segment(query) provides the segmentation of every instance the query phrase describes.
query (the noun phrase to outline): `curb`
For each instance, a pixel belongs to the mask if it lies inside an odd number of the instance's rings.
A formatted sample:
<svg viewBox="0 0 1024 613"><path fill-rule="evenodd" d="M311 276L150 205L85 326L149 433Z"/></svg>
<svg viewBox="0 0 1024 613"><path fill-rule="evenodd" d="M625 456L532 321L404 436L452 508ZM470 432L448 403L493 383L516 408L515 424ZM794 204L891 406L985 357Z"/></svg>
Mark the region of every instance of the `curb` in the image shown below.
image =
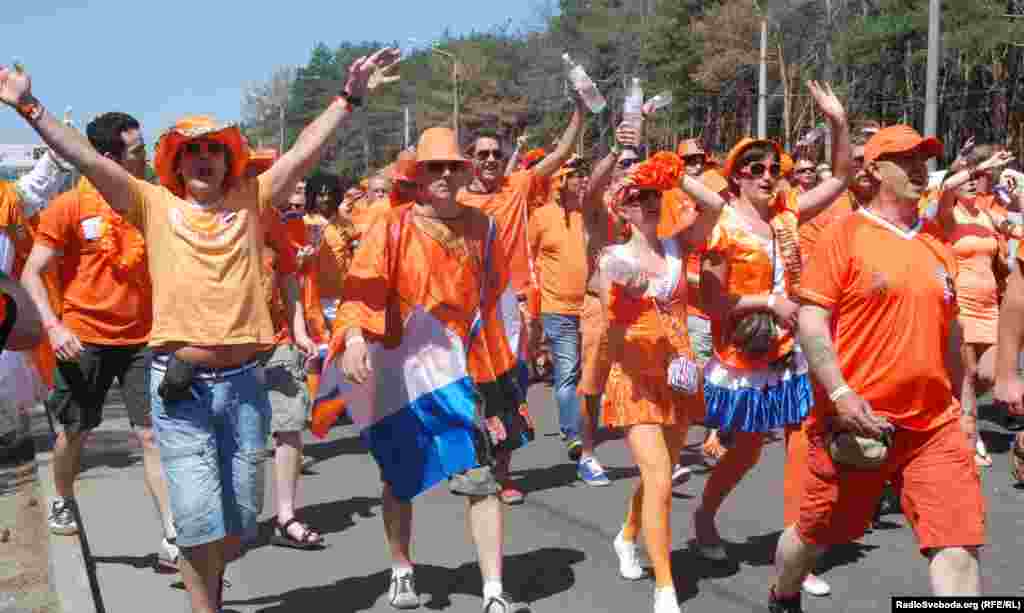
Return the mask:
<svg viewBox="0 0 1024 613"><path fill-rule="evenodd" d="M62 613L94 613L96 609L91 590L79 538L52 534L47 527L49 538L49 571L51 588L58 596ZM37 472L46 506L56 496L53 478L53 455L51 451L36 453Z"/></svg>

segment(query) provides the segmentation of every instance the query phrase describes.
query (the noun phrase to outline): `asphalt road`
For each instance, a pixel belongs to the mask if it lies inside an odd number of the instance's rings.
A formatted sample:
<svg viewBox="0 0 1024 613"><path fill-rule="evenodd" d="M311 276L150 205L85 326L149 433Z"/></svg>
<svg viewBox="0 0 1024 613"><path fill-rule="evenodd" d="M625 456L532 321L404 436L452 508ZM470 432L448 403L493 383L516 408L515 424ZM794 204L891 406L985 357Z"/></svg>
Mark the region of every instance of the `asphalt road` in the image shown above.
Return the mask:
<svg viewBox="0 0 1024 613"><path fill-rule="evenodd" d="M540 612L650 611L653 582L620 580L611 544L638 476L622 440L607 440L597 451L614 483L606 488L581 486L557 436L557 417L549 387L535 386L531 391L531 407L540 427L537 440L513 459L514 475L528 495L524 505L507 509L505 589ZM317 458L312 473L301 478L298 515L325 535L329 548L311 553L267 545L272 519L272 490L268 489L260 542L240 561L229 567L224 609L237 612L390 611L386 598L390 564L383 541L377 468L351 429L339 426L323 442L308 437L307 455ZM78 495L108 612L178 613L189 610L177 575L154 572L153 563L160 536L156 513L143 488L141 459L116 400L111 401L107 420L88 444ZM688 611L739 612L762 611L773 572L771 562L782 518L782 440L768 445L762 459L722 509L719 526L733 556L730 564L710 564L691 554L692 512L696 506L707 470L698 454L703 428L693 428L684 460L693 464L697 476L676 491L673 510L673 564L678 592ZM805 598L806 611L889 611L891 595L922 595L930 592L925 563L901 514L889 514L883 525L856 543L832 550L819 570L834 588L831 598ZM413 555L417 561L417 582L426 609L459 613L481 610L481 582L465 527L465 503L440 487L416 500ZM991 544L983 556L983 592L994 595L1021 595L1024 552L1018 535L1024 523L1019 510L1024 491L1011 486L1006 452L1011 438L994 420L981 425L996 465L984 473Z"/></svg>

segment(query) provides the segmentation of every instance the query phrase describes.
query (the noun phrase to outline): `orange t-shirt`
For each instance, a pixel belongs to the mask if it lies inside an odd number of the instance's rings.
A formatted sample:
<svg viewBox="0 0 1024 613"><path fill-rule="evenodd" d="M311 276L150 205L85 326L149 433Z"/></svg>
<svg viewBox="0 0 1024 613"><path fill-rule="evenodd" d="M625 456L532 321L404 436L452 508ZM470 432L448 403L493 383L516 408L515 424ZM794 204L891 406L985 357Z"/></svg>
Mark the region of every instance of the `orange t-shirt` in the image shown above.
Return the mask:
<svg viewBox="0 0 1024 613"><path fill-rule="evenodd" d="M341 297L345 278L354 253L354 243L356 235L356 230L352 223L340 220L326 224L323 231L323 240L317 255L317 270L320 294L321 299L332 299Z"/></svg>
<svg viewBox="0 0 1024 613"><path fill-rule="evenodd" d="M545 181L530 170L516 172L505 178L499 190L493 193L479 193L464 189L458 194L458 201L465 206L479 209L493 217L498 227L498 239L510 259L512 288L517 291L524 291L530 284L529 261L527 231L528 218L533 206L538 202L540 192L545 188Z"/></svg>
<svg viewBox="0 0 1024 613"><path fill-rule="evenodd" d="M63 291L62 321L83 343L120 346L142 344L148 341L153 319L152 291L149 274L144 261L129 272L121 272L112 260L118 256L104 250L101 245L104 235L111 230L104 216L119 216L84 177L76 188L59 196L41 213L37 241L60 254L58 267Z"/></svg>
<svg viewBox="0 0 1024 613"><path fill-rule="evenodd" d="M12 269L12 278L18 278L33 243L33 231L29 222L24 217L20 198L13 182L0 182L0 232L4 232L10 239L16 255Z"/></svg>
<svg viewBox="0 0 1024 613"><path fill-rule="evenodd" d="M537 209L529 220L529 241L531 252L534 254L539 276L541 295L541 313L547 313L579 316L582 311L588 275L587 254L582 211L568 211L558 204L553 202Z"/></svg>
<svg viewBox="0 0 1024 613"><path fill-rule="evenodd" d="M390 198L386 197L372 200L354 208L351 215L351 222L355 229L357 236L365 234L380 215L385 214L392 209Z"/></svg>
<svg viewBox="0 0 1024 613"><path fill-rule="evenodd" d="M813 218L799 225L799 231L800 246L803 263L807 265L808 259L825 228L853 212L853 201L850 192L844 192L830 205ZM792 190L789 197L795 202L798 194L797 190Z"/></svg>
<svg viewBox="0 0 1024 613"><path fill-rule="evenodd" d="M272 207L264 210L262 221L265 239L263 258L264 290L275 334L275 340L277 344L291 343L290 324L287 319L287 310L279 281L279 277L298 274L297 251L287 230L287 220L283 219L280 212ZM302 226L301 220L295 219Z"/></svg>
<svg viewBox="0 0 1024 613"><path fill-rule="evenodd" d="M805 300L824 307L832 312L832 332L842 374L852 389L873 406L873 410L901 428L926 432L944 425L958 415L958 406L944 361L950 328L957 311L953 280L958 273L954 254L943 242L940 229L933 222L922 222L914 232L905 232L863 209L826 228L803 275L799 295ZM832 408L817 405L813 412L819 417Z"/></svg>
<svg viewBox="0 0 1024 613"><path fill-rule="evenodd" d="M176 343L206 346L256 344L270 348L274 343L274 332L262 285L262 261L264 242L261 214L272 205L268 172L246 180L228 193L219 207L206 207L183 200L165 188L139 180L133 182L137 203L141 206L153 289L153 326L149 343L155 347Z"/></svg>

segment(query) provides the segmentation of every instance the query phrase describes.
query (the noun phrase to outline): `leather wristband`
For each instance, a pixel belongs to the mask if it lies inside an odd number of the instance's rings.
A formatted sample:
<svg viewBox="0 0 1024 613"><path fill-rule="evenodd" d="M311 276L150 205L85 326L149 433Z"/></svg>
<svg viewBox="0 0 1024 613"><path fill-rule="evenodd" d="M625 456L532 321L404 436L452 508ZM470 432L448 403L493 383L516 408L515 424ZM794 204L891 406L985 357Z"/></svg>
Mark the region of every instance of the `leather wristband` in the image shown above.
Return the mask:
<svg viewBox="0 0 1024 613"><path fill-rule="evenodd" d="M17 112L24 118L30 122L36 122L41 118L45 110L42 104L36 100L21 104L16 107Z"/></svg>
<svg viewBox="0 0 1024 613"><path fill-rule="evenodd" d="M344 92L335 99L344 99L351 108L359 108L363 106L364 102L362 98L354 96L346 92Z"/></svg>

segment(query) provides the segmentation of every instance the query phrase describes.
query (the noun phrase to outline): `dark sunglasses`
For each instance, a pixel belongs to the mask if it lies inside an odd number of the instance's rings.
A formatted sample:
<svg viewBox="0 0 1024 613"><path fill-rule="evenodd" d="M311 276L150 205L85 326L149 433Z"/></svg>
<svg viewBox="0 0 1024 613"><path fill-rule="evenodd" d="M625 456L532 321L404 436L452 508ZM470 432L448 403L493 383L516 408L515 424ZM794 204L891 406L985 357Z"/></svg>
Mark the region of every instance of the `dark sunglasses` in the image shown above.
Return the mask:
<svg viewBox="0 0 1024 613"><path fill-rule="evenodd" d="M701 154L693 154L683 158L685 165L694 165L703 164L705 161L705 156Z"/></svg>
<svg viewBox="0 0 1024 613"><path fill-rule="evenodd" d="M185 152L191 155L210 154L215 155L224 153L228 150L225 144L215 141L192 141L184 144L183 148Z"/></svg>
<svg viewBox="0 0 1024 613"><path fill-rule="evenodd" d="M635 164L641 160L638 158L625 158L618 160L617 164L619 168L628 168Z"/></svg>
<svg viewBox="0 0 1024 613"><path fill-rule="evenodd" d="M443 174L447 169L450 173L454 174L458 173L462 167L461 163L453 161L427 161L425 165L428 172L434 174Z"/></svg>
<svg viewBox="0 0 1024 613"><path fill-rule="evenodd" d="M489 159L493 159L497 161L502 161L504 158L504 153L497 149L491 149L489 150L479 150L475 152L476 159L480 161L486 161Z"/></svg>
<svg viewBox="0 0 1024 613"><path fill-rule="evenodd" d="M781 165L776 163L769 165L759 162L751 164L742 171L751 177L758 178L763 177L767 171L772 178L779 178L781 175Z"/></svg>
<svg viewBox="0 0 1024 613"><path fill-rule="evenodd" d="M813 174L816 172L815 168L811 167L812 168L804 168L798 169L794 172L797 174Z"/></svg>

